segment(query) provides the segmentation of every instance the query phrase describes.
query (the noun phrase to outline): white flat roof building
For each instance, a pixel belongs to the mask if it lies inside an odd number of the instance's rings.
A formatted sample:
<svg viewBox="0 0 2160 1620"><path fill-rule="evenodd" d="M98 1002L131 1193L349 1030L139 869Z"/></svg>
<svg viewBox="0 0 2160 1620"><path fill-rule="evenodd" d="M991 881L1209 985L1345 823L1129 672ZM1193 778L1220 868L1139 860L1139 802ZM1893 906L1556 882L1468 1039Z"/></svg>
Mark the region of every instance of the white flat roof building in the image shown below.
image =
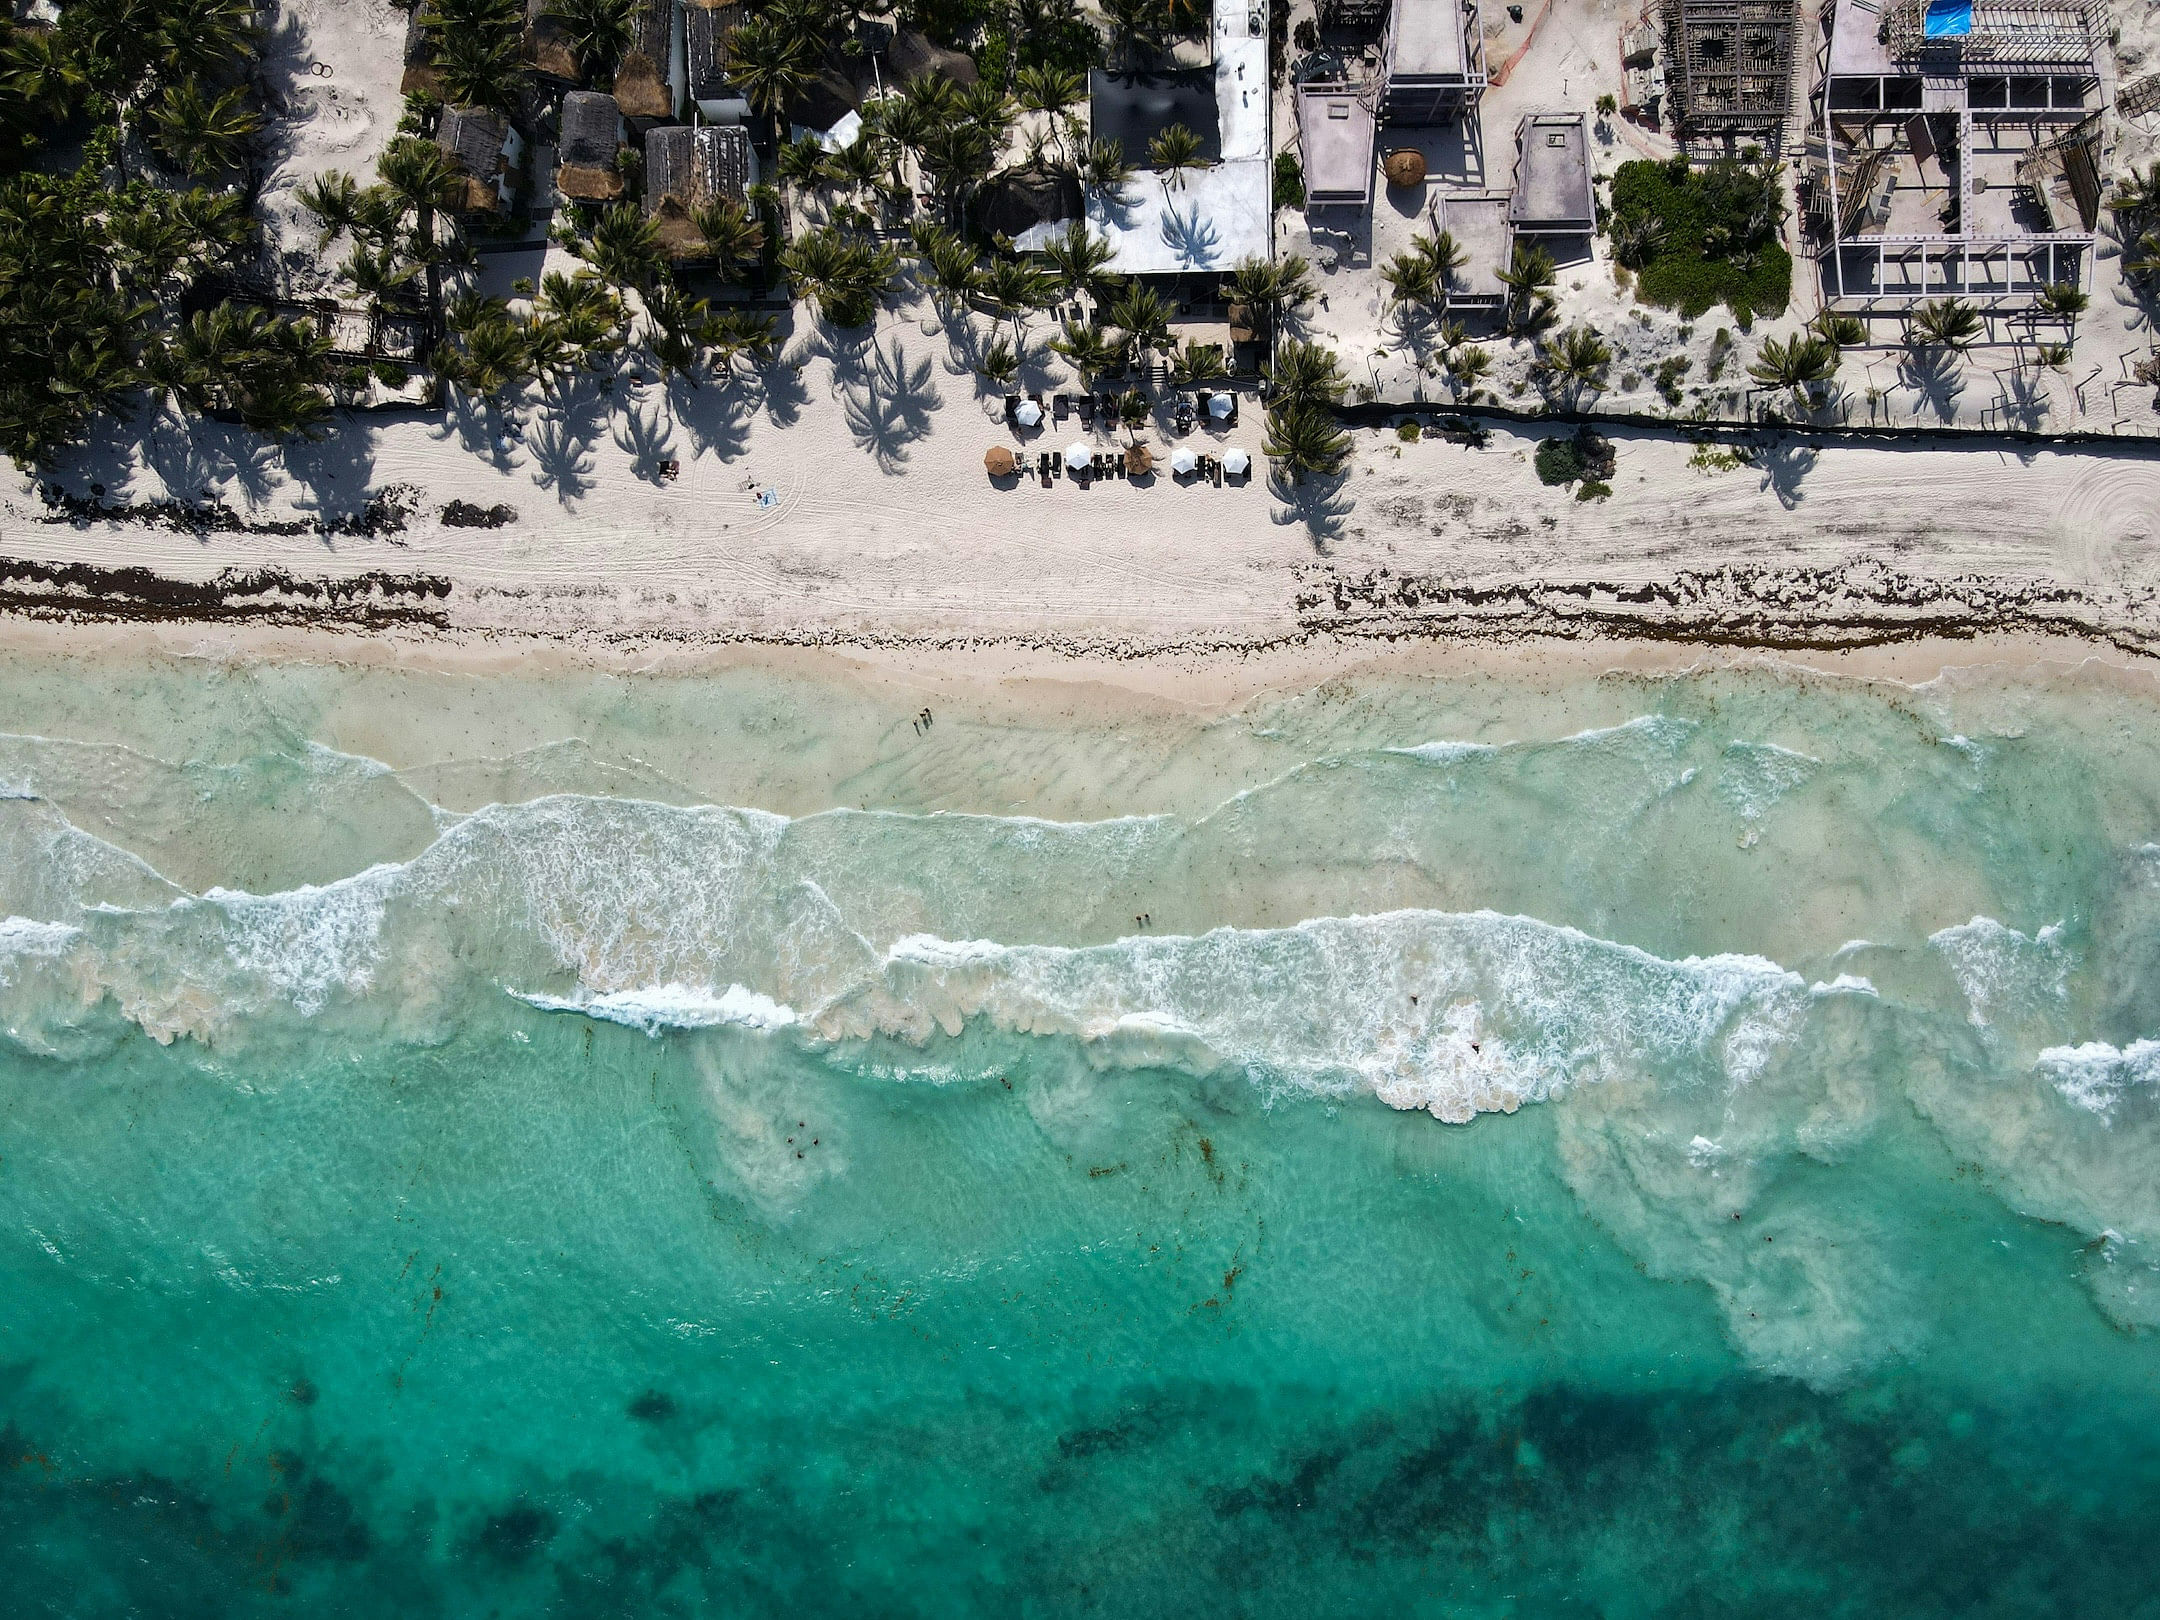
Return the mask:
<svg viewBox="0 0 2160 1620"><path fill-rule="evenodd" d="M1212 41L1221 159L1204 169L1189 171L1168 187L1159 175L1142 171L1116 197L1092 187L1085 198L1088 225L1103 236L1113 253L1109 268L1121 274L1172 274L1229 269L1244 259L1272 256L1272 163L1266 13L1242 0L1214 0Z"/></svg>

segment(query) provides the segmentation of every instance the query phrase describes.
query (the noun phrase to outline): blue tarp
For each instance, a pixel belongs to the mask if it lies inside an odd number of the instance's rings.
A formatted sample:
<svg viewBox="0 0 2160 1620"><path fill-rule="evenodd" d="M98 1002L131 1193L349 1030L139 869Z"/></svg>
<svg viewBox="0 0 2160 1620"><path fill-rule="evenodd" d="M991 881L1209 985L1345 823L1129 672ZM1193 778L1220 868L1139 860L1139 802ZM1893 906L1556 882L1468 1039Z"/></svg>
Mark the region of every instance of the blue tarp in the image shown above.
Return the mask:
<svg viewBox="0 0 2160 1620"><path fill-rule="evenodd" d="M1972 29L1972 0L1928 0L1923 33L1927 39L1968 36Z"/></svg>

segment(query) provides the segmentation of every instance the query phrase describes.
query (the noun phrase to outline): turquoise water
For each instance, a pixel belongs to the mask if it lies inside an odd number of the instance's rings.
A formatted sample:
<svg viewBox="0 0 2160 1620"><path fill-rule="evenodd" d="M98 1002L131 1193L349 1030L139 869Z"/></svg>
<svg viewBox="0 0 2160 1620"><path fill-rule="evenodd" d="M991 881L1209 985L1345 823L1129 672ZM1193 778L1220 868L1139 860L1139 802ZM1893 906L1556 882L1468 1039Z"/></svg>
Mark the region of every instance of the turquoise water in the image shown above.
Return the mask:
<svg viewBox="0 0 2160 1620"><path fill-rule="evenodd" d="M1766 668L1670 678L1359 679L1198 715L1093 691L921 690L807 669L622 681L19 661L0 679L0 1345L0 1553L10 1614L1993 1615L2160 1613L2148 1544L2160 1492L2160 715L2144 685L2092 675L1871 686Z"/></svg>

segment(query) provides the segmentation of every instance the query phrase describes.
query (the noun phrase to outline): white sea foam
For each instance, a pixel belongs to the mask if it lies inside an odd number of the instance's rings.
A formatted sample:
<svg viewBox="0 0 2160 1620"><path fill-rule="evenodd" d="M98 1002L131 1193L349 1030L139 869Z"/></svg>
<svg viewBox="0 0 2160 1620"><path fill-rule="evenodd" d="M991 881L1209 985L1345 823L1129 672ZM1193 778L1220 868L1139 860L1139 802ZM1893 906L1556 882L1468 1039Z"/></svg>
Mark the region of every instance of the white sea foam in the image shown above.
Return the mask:
<svg viewBox="0 0 2160 1620"><path fill-rule="evenodd" d="M1435 740L1411 746L1389 748L1385 752L1410 757L1436 764L1450 764L1473 758L1498 754L1503 747L1512 746L1463 741Z"/></svg>
<svg viewBox="0 0 2160 1620"><path fill-rule="evenodd" d="M696 1029L729 1026L758 1030L781 1030L798 1022L794 1010L757 991L733 983L717 994L708 990L678 983L649 988L566 997L511 991L515 998L541 1010L575 1013L637 1028L654 1037L670 1029Z"/></svg>
<svg viewBox="0 0 2160 1620"><path fill-rule="evenodd" d="M1734 740L1722 750L1716 783L1717 793L1745 822L1758 820L1790 794L1811 781L1823 762L1812 756L1773 744Z"/></svg>
<svg viewBox="0 0 2160 1620"><path fill-rule="evenodd" d="M2047 1048L2038 1055L2035 1068L2066 1099L2112 1125L2123 1100L2136 1089L2149 1094L2160 1092L2160 1041L2139 1038L2124 1049L2099 1041Z"/></svg>
<svg viewBox="0 0 2160 1620"><path fill-rule="evenodd" d="M1968 1003L1968 1018L1977 1028L2015 1022L2059 1011L2067 999L2068 975L2073 964L2062 923L2046 925L2030 936L1987 916L1976 916L1966 923L1945 928L1929 936L1929 944L1945 957Z"/></svg>

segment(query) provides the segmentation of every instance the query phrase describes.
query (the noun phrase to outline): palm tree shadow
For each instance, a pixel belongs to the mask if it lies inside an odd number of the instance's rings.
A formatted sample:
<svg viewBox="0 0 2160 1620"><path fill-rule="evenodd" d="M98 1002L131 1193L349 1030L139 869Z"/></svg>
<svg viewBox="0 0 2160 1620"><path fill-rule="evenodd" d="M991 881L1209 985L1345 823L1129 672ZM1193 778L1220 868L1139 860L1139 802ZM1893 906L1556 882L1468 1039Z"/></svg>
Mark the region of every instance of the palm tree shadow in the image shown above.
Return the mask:
<svg viewBox="0 0 2160 1620"><path fill-rule="evenodd" d="M1214 225L1202 217L1196 203L1189 214L1181 217L1166 201L1161 221L1161 237L1187 270L1203 270L1217 268L1219 264L1220 233Z"/></svg>
<svg viewBox="0 0 2160 1620"><path fill-rule="evenodd" d="M453 387L444 390L444 404L439 427L433 436L443 440L455 438L467 453L491 460L499 470L507 470L512 463L514 451L501 443L505 418L499 406L493 400Z"/></svg>
<svg viewBox="0 0 2160 1620"><path fill-rule="evenodd" d="M1347 492L1348 476L1310 477L1303 483L1292 482L1278 468L1269 474L1269 489L1279 504L1271 514L1271 522L1280 527L1304 526L1316 550L1325 555L1328 541L1339 537L1355 501Z"/></svg>
<svg viewBox="0 0 2160 1620"><path fill-rule="evenodd" d="M1786 510L1794 509L1803 498L1802 484L1819 460L1819 452L1813 445L1780 440L1755 452L1753 463L1762 473L1762 488L1772 493Z"/></svg>
<svg viewBox="0 0 2160 1620"><path fill-rule="evenodd" d="M669 383L668 404L673 421L687 433L693 458L711 453L724 463L735 460L746 452L753 416L752 391L729 379L711 387L697 388L680 375Z"/></svg>
<svg viewBox="0 0 2160 1620"><path fill-rule="evenodd" d="M567 505L592 489L593 447L609 418L611 401L589 382L581 380L566 388L549 413L537 413L526 442L534 462L534 482L544 488L553 487L560 501Z"/></svg>
<svg viewBox="0 0 2160 1620"><path fill-rule="evenodd" d="M836 360L836 377L848 426L858 443L870 452L882 471L898 472L909 458L909 446L929 433L932 413L944 403L934 381L932 360L927 357L911 363L904 345L896 335L887 346L873 340L852 356L845 371Z"/></svg>
<svg viewBox="0 0 2160 1620"><path fill-rule="evenodd" d="M1899 365L1900 380L1935 412L1939 420L1949 422L1955 417L1958 400L1966 386L1958 353L1946 347L1932 347L1909 352Z"/></svg>
<svg viewBox="0 0 2160 1620"><path fill-rule="evenodd" d="M2042 430L2053 403L2044 372L2021 369L2000 374L1997 408L2005 425L2029 431Z"/></svg>
<svg viewBox="0 0 2160 1620"><path fill-rule="evenodd" d="M611 436L617 447L632 457L633 470L640 479L659 485L667 480L663 464L672 459L675 423L663 398L631 401L611 419Z"/></svg>
<svg viewBox="0 0 2160 1620"><path fill-rule="evenodd" d="M312 511L327 523L360 516L371 498L369 485L374 469L373 435L363 423L348 419L319 441L298 440L285 447L284 468L307 494L295 503L302 511Z"/></svg>

